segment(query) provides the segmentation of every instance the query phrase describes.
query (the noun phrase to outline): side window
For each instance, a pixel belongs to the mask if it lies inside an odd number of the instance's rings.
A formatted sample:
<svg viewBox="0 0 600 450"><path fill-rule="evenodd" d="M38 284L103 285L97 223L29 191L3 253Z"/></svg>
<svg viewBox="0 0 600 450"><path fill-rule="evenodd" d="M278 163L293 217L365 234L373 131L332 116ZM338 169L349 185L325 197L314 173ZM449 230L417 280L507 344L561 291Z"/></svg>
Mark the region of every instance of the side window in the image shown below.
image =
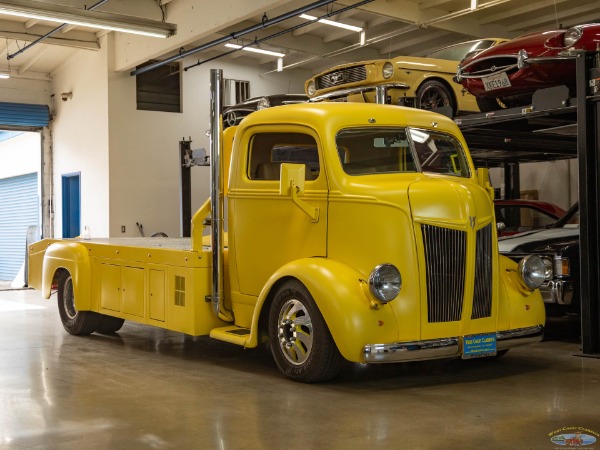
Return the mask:
<svg viewBox="0 0 600 450"><path fill-rule="evenodd" d="M289 163L304 164L306 168L306 181L315 180L320 172L320 168L318 148L315 139L310 135L299 133L258 133L251 138L248 166L248 178L252 180L280 180L280 163Z"/></svg>

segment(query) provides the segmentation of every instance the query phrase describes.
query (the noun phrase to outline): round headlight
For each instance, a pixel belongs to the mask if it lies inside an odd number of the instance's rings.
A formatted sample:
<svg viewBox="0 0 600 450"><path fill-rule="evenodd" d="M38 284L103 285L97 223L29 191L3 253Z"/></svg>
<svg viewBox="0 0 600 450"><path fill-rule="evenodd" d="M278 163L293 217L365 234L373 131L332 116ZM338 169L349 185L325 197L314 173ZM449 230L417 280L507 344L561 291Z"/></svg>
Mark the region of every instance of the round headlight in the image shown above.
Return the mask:
<svg viewBox="0 0 600 450"><path fill-rule="evenodd" d="M381 264L373 269L369 278L369 288L374 297L380 301L386 303L396 298L400 291L402 284L401 274L395 266L391 264Z"/></svg>
<svg viewBox="0 0 600 450"><path fill-rule="evenodd" d="M554 274L554 260L548 257L541 257L542 260L544 264L545 270L545 280L550 280L553 278Z"/></svg>
<svg viewBox="0 0 600 450"><path fill-rule="evenodd" d="M257 110L265 109L270 107L270 103L268 99L264 97L260 99L259 100L257 104Z"/></svg>
<svg viewBox="0 0 600 450"><path fill-rule="evenodd" d="M531 290L533 290L541 286L546 278L546 266L543 261L542 258L536 255L527 255L518 263L518 273L524 285Z"/></svg>
<svg viewBox="0 0 600 450"><path fill-rule="evenodd" d="M574 27L569 29L564 33L563 38L563 42L565 47L570 47L576 43L581 37L582 35L582 31L579 27Z"/></svg>
<svg viewBox="0 0 600 450"><path fill-rule="evenodd" d="M310 81L307 87L307 95L311 96L315 94L316 90L315 83L314 81Z"/></svg>
<svg viewBox="0 0 600 450"><path fill-rule="evenodd" d="M391 62L386 62L383 66L382 71L382 75L384 79L388 79L392 77L394 71L393 66Z"/></svg>

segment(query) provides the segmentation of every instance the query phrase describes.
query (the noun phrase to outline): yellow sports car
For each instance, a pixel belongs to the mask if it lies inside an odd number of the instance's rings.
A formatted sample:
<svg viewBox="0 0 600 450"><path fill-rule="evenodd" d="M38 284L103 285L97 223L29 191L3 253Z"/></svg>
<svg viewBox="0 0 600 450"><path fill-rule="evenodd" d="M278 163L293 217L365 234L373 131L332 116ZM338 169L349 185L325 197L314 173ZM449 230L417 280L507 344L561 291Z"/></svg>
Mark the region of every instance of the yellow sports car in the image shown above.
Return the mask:
<svg viewBox="0 0 600 450"><path fill-rule="evenodd" d="M385 103L429 109L448 107L452 108L452 115L456 115L459 111L470 112L479 112L475 97L464 90L462 86L452 81L460 61L466 56L470 56L507 40L498 38L488 38L451 45L430 53L425 57L414 57L400 56L393 59L373 60L336 66L313 77L305 82L305 91L312 100L330 100L334 99L358 102L376 102L376 95L385 95Z"/></svg>

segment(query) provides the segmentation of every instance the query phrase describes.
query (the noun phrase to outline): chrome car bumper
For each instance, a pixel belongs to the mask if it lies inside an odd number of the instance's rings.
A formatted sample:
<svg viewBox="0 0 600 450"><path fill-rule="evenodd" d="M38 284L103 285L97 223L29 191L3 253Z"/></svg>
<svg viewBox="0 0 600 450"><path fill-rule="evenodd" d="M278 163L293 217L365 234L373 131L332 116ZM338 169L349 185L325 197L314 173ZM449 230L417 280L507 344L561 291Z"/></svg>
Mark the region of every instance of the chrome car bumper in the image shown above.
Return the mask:
<svg viewBox="0 0 600 450"><path fill-rule="evenodd" d="M439 339L408 342L403 342L384 344L369 344L364 347L363 355L365 363L379 363L411 361L458 357L462 354L462 338L456 337ZM496 347L497 351L503 350L522 345L541 341L543 334L543 325L496 332Z"/></svg>
<svg viewBox="0 0 600 450"><path fill-rule="evenodd" d="M574 287L572 283L562 280L552 280L543 284L540 289L544 303L564 305L570 305L573 299Z"/></svg>

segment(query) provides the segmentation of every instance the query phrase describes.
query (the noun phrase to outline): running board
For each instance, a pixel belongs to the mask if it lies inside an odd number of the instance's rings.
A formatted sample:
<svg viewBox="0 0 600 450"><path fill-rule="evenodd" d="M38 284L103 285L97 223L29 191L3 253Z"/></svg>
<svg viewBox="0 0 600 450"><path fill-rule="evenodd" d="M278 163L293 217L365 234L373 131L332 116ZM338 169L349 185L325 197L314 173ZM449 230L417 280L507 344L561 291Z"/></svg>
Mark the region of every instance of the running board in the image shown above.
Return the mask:
<svg viewBox="0 0 600 450"><path fill-rule="evenodd" d="M213 329L210 333L210 337L219 340L238 345L245 346L250 337L251 329L234 326L227 326Z"/></svg>

